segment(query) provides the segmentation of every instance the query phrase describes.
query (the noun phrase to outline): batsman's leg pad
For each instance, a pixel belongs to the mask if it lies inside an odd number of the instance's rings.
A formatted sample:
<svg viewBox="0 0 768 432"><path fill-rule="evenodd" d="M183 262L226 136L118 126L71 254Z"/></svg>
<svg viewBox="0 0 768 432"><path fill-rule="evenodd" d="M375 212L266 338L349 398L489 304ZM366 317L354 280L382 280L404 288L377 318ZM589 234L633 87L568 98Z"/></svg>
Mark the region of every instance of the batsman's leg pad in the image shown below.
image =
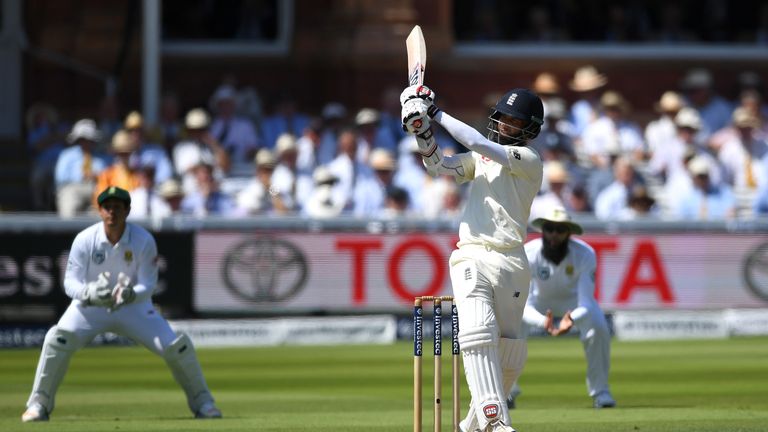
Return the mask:
<svg viewBox="0 0 768 432"><path fill-rule="evenodd" d="M214 402L213 398L208 388L199 363L191 339L185 334L181 333L178 337L163 350L163 356L175 379L185 392L190 410L195 413L207 402Z"/></svg>
<svg viewBox="0 0 768 432"><path fill-rule="evenodd" d="M515 339L501 338L499 342L499 347L500 361L503 377L503 383L505 394L510 394L513 386L521 374L527 359L527 341L524 339Z"/></svg>
<svg viewBox="0 0 768 432"><path fill-rule="evenodd" d="M493 306L481 299L467 298L459 307L461 329L459 335L459 340L463 354L465 373L472 397L475 417L477 424L468 416L463 423L467 430L471 431L476 429L485 430L488 425L500 421L509 426L510 422L503 388L502 373L498 349L499 336Z"/></svg>
<svg viewBox="0 0 768 432"><path fill-rule="evenodd" d="M32 391L27 403L27 408L36 402L45 407L48 413L53 411L55 404L55 396L59 386L67 370L71 357L81 346L76 334L54 326L46 333L35 377Z"/></svg>

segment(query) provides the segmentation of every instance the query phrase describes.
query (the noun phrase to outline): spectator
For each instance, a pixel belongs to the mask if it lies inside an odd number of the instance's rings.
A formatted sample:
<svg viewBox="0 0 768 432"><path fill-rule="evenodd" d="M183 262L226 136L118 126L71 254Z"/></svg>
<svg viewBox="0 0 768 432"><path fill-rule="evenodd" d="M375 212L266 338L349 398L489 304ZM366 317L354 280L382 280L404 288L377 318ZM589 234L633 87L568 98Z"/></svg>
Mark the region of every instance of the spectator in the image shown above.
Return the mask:
<svg viewBox="0 0 768 432"><path fill-rule="evenodd" d="M763 217L768 216L768 186L764 186L759 190L754 199L752 207L753 215Z"/></svg>
<svg viewBox="0 0 768 432"><path fill-rule="evenodd" d="M677 92L671 91L667 91L662 94L659 100L655 105L655 109L660 115L646 126L644 136L651 158L655 157L657 151L664 151L665 146L677 137L677 128L674 121L675 117L683 107L683 99Z"/></svg>
<svg viewBox="0 0 768 432"><path fill-rule="evenodd" d="M391 219L400 218L408 215L409 199L407 191L394 185L392 185L386 188L386 192L384 206L377 216L382 219Z"/></svg>
<svg viewBox="0 0 768 432"><path fill-rule="evenodd" d="M347 110L345 106L337 102L329 102L323 107L322 111L323 129L321 133L321 141L316 153L316 158L318 166L330 163L337 156L337 145L340 132L344 129L344 125L347 115Z"/></svg>
<svg viewBox="0 0 768 432"><path fill-rule="evenodd" d="M360 162L357 156L357 148L358 144L356 130L347 128L341 131L338 138L338 152L336 158L328 164L328 169L340 180L334 187L334 200L338 202L344 202L345 211L351 211L354 206L353 197L353 193L356 182L360 179L371 175L369 166L366 163Z"/></svg>
<svg viewBox="0 0 768 432"><path fill-rule="evenodd" d="M131 198L131 210L128 216L128 220L137 219L146 219L151 218L158 219L170 216L174 211L164 198L155 190L154 177L154 167L150 166L145 166L136 170L139 185L130 192ZM169 179L165 182L173 181Z"/></svg>
<svg viewBox="0 0 768 432"><path fill-rule="evenodd" d="M276 161L272 151L265 148L258 151L254 160L255 168L255 174L248 184L236 197L238 210L238 213L247 215L281 213L286 213L288 210L279 191L273 186L272 181L273 175L275 171Z"/></svg>
<svg viewBox="0 0 768 432"><path fill-rule="evenodd" d="M638 184L633 185L629 194L627 207L620 212L619 219L624 220L634 220L658 216L658 210L655 205L655 199L650 195L646 186L638 183Z"/></svg>
<svg viewBox="0 0 768 432"><path fill-rule="evenodd" d="M165 150L161 146L156 143L147 142L145 132L145 127L143 117L138 111L132 111L125 119L124 124L125 130L136 144L137 148L132 155L131 165L135 167L151 165L155 167L155 183L160 183L172 177L173 173L173 166Z"/></svg>
<svg viewBox="0 0 768 432"><path fill-rule="evenodd" d="M334 201L333 189L334 185L338 182L338 178L331 173L325 166L320 166L313 172L314 188L302 211L303 215L311 218L320 219L336 217L340 215L344 206L343 202Z"/></svg>
<svg viewBox="0 0 768 432"><path fill-rule="evenodd" d="M136 136L122 130L117 132L113 135L111 149L114 159L112 164L98 175L95 189L92 196L92 202L95 210L98 206L96 201L99 193L111 186L116 186L131 192L139 185L139 177L137 171L131 163L131 160L138 148L136 140Z"/></svg>
<svg viewBox="0 0 768 432"><path fill-rule="evenodd" d="M57 159L65 147L65 138L66 130L62 129L63 125L59 123L57 110L51 105L47 103L35 103L26 112L27 146L32 162L32 167L30 177L30 183L32 194L32 202L34 210L45 210L50 211L55 210L55 200L54 175Z"/></svg>
<svg viewBox="0 0 768 432"><path fill-rule="evenodd" d="M689 193L675 198L673 205L673 214L678 218L686 220L719 220L731 218L736 215L736 200L730 189L726 184L716 185L711 184L709 180L710 162L704 158L696 157L689 162L688 169L692 178L693 188Z"/></svg>
<svg viewBox="0 0 768 432"><path fill-rule="evenodd" d="M534 198L530 212L529 221L538 218L545 214L548 209L552 207L562 207L567 208L566 205L570 205L570 200L568 196L570 194L568 185L570 180L568 172L563 164L558 161L546 161L543 169L545 182L542 186L542 192Z"/></svg>
<svg viewBox="0 0 768 432"><path fill-rule="evenodd" d="M291 94L284 93L279 96L273 114L262 119L261 125L262 143L266 148L274 149L278 139L282 135L287 133L296 136L301 135L311 119L305 114L301 113L298 109L296 101Z"/></svg>
<svg viewBox="0 0 768 432"><path fill-rule="evenodd" d="M758 130L760 126L758 118L751 112L744 108L738 108L733 115L733 124L738 132L737 136L725 142L718 153L718 159L722 163L726 180L734 189L742 191L755 192L757 188L768 184L768 174L762 161L768 153L768 144Z"/></svg>
<svg viewBox="0 0 768 432"><path fill-rule="evenodd" d="M174 178L173 178L166 181L158 186L157 193L166 203L171 211L171 215L181 213L181 203L184 197L184 193L180 183Z"/></svg>
<svg viewBox="0 0 768 432"><path fill-rule="evenodd" d="M766 116L762 108L762 96L755 90L744 90L740 96L740 103L737 109L742 108L751 113L758 119L760 125L758 133L764 135L768 135L768 116ZM714 152L718 152L722 147L724 143L731 140L738 139L739 135L739 131L732 121L730 124L712 134L708 141L708 145Z"/></svg>
<svg viewBox="0 0 768 432"><path fill-rule="evenodd" d="M178 96L172 92L165 92L161 97L158 123L150 128L147 134L149 142L157 143L165 150L166 154L169 158L173 157L174 146L180 141L186 139L186 131L180 117L180 110Z"/></svg>
<svg viewBox="0 0 768 432"><path fill-rule="evenodd" d="M614 163L613 169L614 175L614 181L597 196L595 204L595 213L598 218L604 220L614 220L619 219L622 213L626 211L629 201L630 192L633 186L637 183L636 178L636 173L631 163L630 159L626 156L620 156Z"/></svg>
<svg viewBox="0 0 768 432"><path fill-rule="evenodd" d="M571 136L572 126L565 118L565 102L559 98L551 98L545 105L545 117L541 132L531 144L540 154L543 160L559 160L564 163L576 161L576 157Z"/></svg>
<svg viewBox="0 0 768 432"><path fill-rule="evenodd" d="M273 189L279 193L286 211L291 212L297 211L309 196L313 187L313 180L304 172L299 172L297 164L298 151L296 138L287 132L278 137L276 142L275 151L277 162L271 180Z"/></svg>
<svg viewBox="0 0 768 432"><path fill-rule="evenodd" d="M396 164L394 159L389 151L381 148L377 148L372 151L369 162L370 167L373 171L374 175L361 178L357 181L353 193L353 201L354 203L353 214L358 217L374 217L380 214L385 207L386 201L386 190L394 185L393 181Z"/></svg>
<svg viewBox="0 0 768 432"><path fill-rule="evenodd" d="M681 86L684 94L687 100L687 104L698 110L701 116L703 125L701 132L704 138L708 139L712 133L719 130L728 124L733 110L732 105L722 97L715 93L713 79L711 74L707 69L697 68L689 71L682 82Z"/></svg>
<svg viewBox="0 0 768 432"><path fill-rule="evenodd" d="M260 145L254 124L247 118L240 116L236 113L237 105L237 94L235 89L230 85L225 84L216 89L211 99L211 104L215 117L210 127L210 132L223 147L229 155L231 164L228 175L235 176L248 176L252 169L252 161L255 154Z"/></svg>
<svg viewBox="0 0 768 432"><path fill-rule="evenodd" d="M189 111L185 117L185 126L188 139L178 142L173 150L173 160L176 173L182 178L182 186L187 193L195 189L195 179L191 170L202 161L214 165L214 177L220 180L229 169L230 162L229 156L222 146L210 132L210 118L207 112L201 108L196 108Z"/></svg>
<svg viewBox="0 0 768 432"><path fill-rule="evenodd" d="M618 145L620 154L628 156L635 162L643 162L645 158L645 147L639 127L633 122L627 119L630 109L629 105L622 95L613 91L606 91L600 99L600 104L604 114L587 126L582 137L584 150L592 165L599 168L609 166L610 160L608 149L614 145Z"/></svg>
<svg viewBox="0 0 768 432"><path fill-rule="evenodd" d="M298 137L296 144L298 153L296 165L299 172L308 177L312 177L315 169L319 166L318 159L318 153L321 142L322 122L321 118L313 118L305 128L301 136Z"/></svg>
<svg viewBox="0 0 768 432"><path fill-rule="evenodd" d="M380 115L378 111L372 108L363 108L355 115L355 125L357 130L358 144L357 156L358 160L364 162L368 160L372 151L381 146L376 142L377 132L380 125Z"/></svg>
<svg viewBox="0 0 768 432"><path fill-rule="evenodd" d="M235 206L233 201L228 194L223 193L219 188L219 185L213 174L214 168L210 163L202 162L193 168L197 186L195 190L187 194L182 201L181 206L182 212L196 217L219 216L230 216L234 215Z"/></svg>
<svg viewBox="0 0 768 432"><path fill-rule="evenodd" d="M410 198L410 211L416 214L421 214L429 218L435 217L440 213L441 205L441 200L436 198L446 189L438 187L438 183L455 183L454 181L444 182L440 177L433 179L428 175L421 156L415 136L409 134L401 140L398 146L400 150L393 182L397 186L406 190Z"/></svg>
<svg viewBox="0 0 768 432"><path fill-rule="evenodd" d="M107 94L102 99L99 105L99 112L97 120L102 139L103 148L99 149L101 151L107 151L113 135L119 130L123 129L123 122L120 116L119 102L117 98L114 94Z"/></svg>
<svg viewBox="0 0 768 432"><path fill-rule="evenodd" d="M598 72L594 66L589 65L577 69L572 80L569 85L570 89L577 93L578 100L571 106L571 119L574 126L574 132L577 137L581 136L588 125L600 117L600 94L601 90L607 83L607 78L602 74Z"/></svg>
<svg viewBox="0 0 768 432"><path fill-rule="evenodd" d="M66 140L73 145L62 151L56 163L54 179L56 186L58 214L62 217L72 217L79 213L90 209L95 189L96 177L107 167L108 163L106 158L94 152L94 148L101 137L95 122L90 119L83 119L76 122Z"/></svg>
<svg viewBox="0 0 768 432"><path fill-rule="evenodd" d="M385 148L393 154L397 154L399 142L407 135L402 128L399 96L401 90L397 87L388 87L382 92L381 99L381 106L379 112L380 116L379 125L376 131L375 142L377 147Z"/></svg>

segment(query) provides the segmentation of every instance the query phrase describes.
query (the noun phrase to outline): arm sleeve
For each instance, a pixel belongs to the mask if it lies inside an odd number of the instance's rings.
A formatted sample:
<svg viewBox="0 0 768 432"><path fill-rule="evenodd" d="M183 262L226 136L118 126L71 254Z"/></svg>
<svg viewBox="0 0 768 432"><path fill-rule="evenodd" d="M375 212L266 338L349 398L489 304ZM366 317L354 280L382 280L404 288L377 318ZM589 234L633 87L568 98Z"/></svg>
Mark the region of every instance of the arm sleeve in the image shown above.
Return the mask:
<svg viewBox="0 0 768 432"><path fill-rule="evenodd" d="M85 282L89 255L87 245L83 237L77 236L73 242L69 255L65 272L64 283L65 293L71 298L77 300L82 300L84 296L86 287Z"/></svg>
<svg viewBox="0 0 768 432"><path fill-rule="evenodd" d="M523 315L523 321L527 324L531 326L539 327L544 328L546 321L546 315L542 314L532 306L530 304L526 304L524 308Z"/></svg>
<svg viewBox="0 0 768 432"><path fill-rule="evenodd" d="M600 310L594 295L595 289L596 258L594 252L590 251L582 265L583 269L580 273L577 283L577 289L578 307L571 312L571 317L575 322L579 322L588 317L590 310Z"/></svg>
<svg viewBox="0 0 768 432"><path fill-rule="evenodd" d="M528 146L511 146L498 144L487 139L475 129L442 111L435 115L434 119L455 139L467 148L506 167L515 175L530 178L537 178L541 170L541 161L538 154Z"/></svg>
<svg viewBox="0 0 768 432"><path fill-rule="evenodd" d="M147 242L141 254L141 260L139 265L136 283L133 288L136 295L135 303L150 299L157 284L158 277L157 252L157 247L154 238L150 237Z"/></svg>

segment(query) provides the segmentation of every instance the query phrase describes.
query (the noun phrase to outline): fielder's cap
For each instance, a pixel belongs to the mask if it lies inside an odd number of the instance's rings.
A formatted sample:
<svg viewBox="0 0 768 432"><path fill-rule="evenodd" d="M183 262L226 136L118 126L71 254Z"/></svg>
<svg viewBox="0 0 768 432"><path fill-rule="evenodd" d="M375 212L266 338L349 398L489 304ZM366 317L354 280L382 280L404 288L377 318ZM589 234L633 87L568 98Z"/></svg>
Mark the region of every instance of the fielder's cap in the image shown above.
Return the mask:
<svg viewBox="0 0 768 432"><path fill-rule="evenodd" d="M700 68L696 68L689 71L683 80L682 85L683 89L689 89L710 88L713 83L713 79L711 74L708 70Z"/></svg>
<svg viewBox="0 0 768 432"><path fill-rule="evenodd" d="M84 139L95 142L99 141L101 138L101 134L94 120L90 119L81 119L75 123L71 131L67 137L67 142L74 143L79 139Z"/></svg>
<svg viewBox="0 0 768 432"><path fill-rule="evenodd" d="M696 130L700 130L702 126L702 122L701 117L699 113L695 108L689 107L684 107L677 113L674 119L675 125L680 128L690 128Z"/></svg>
<svg viewBox="0 0 768 432"><path fill-rule="evenodd" d="M380 119L380 115L378 111L374 109L370 108L362 108L356 115L355 119L355 123L357 126L361 126L373 124L378 123Z"/></svg>
<svg viewBox="0 0 768 432"><path fill-rule="evenodd" d="M578 224L572 221L570 216L564 207L558 206L552 206L546 211L545 215L532 221L531 225L540 232L544 224L548 223L559 224L568 226L569 230L573 234L579 235L583 233L582 227Z"/></svg>
<svg viewBox="0 0 768 432"><path fill-rule="evenodd" d="M375 170L390 171L394 171L396 167L395 161L391 154L388 150L381 148L375 148L371 153L369 159L369 163L371 167Z"/></svg>
<svg viewBox="0 0 768 432"><path fill-rule="evenodd" d="M126 117L124 121L124 128L127 130L143 128L143 117L140 112L136 111L131 111Z"/></svg>
<svg viewBox="0 0 768 432"><path fill-rule="evenodd" d="M138 147L136 141L130 136L126 130L119 130L113 135L111 145L111 150L115 153L130 153L135 151Z"/></svg>
<svg viewBox="0 0 768 432"><path fill-rule="evenodd" d="M186 114L185 119L185 127L188 129L207 129L210 124L210 117L204 109L200 108L196 108L191 110Z"/></svg>
<svg viewBox="0 0 768 432"><path fill-rule="evenodd" d="M756 128L760 126L760 121L758 117L750 110L744 107L740 107L733 111L732 117L732 121L735 126L739 128Z"/></svg>
<svg viewBox="0 0 768 432"><path fill-rule="evenodd" d="M257 168L274 168L276 165L276 160L274 154L268 149L262 148L256 154L254 158L254 163Z"/></svg>
<svg viewBox="0 0 768 432"><path fill-rule="evenodd" d="M532 86L534 91L539 94L555 94L559 93L560 89L559 84L556 78L552 73L546 72L541 72L536 78Z"/></svg>
<svg viewBox="0 0 768 432"><path fill-rule="evenodd" d="M543 124L544 110L542 101L539 97L528 89L516 88L504 94L494 107L494 118L497 118L497 114L502 114L511 116L511 117L527 121L532 121L540 125Z"/></svg>
<svg viewBox="0 0 768 432"><path fill-rule="evenodd" d="M603 87L607 82L606 76L598 72L594 66L588 65L577 69L569 86L573 91L580 92L584 92L594 90Z"/></svg>
<svg viewBox="0 0 768 432"><path fill-rule="evenodd" d="M131 203L131 198L129 192L126 190L116 186L109 186L103 191L98 195L97 200L98 205L102 206L102 203L108 199L113 198L120 200L126 203L129 207Z"/></svg>
<svg viewBox="0 0 768 432"><path fill-rule="evenodd" d="M655 105L656 111L661 112L678 112L684 105L683 100L679 93L672 91L667 91L662 94L659 100Z"/></svg>
<svg viewBox="0 0 768 432"><path fill-rule="evenodd" d="M314 170L313 175L313 180L316 185L333 184L339 180L327 167L323 166L319 166Z"/></svg>
<svg viewBox="0 0 768 432"><path fill-rule="evenodd" d="M708 159L702 156L696 156L689 161L687 165L688 170L691 174L695 176L702 175L708 175L710 171L710 163Z"/></svg>
<svg viewBox="0 0 768 432"><path fill-rule="evenodd" d="M275 152L278 157L282 156L285 152L292 151L297 151L298 147L297 145L297 141L293 134L287 133L283 133L277 138L275 146Z"/></svg>

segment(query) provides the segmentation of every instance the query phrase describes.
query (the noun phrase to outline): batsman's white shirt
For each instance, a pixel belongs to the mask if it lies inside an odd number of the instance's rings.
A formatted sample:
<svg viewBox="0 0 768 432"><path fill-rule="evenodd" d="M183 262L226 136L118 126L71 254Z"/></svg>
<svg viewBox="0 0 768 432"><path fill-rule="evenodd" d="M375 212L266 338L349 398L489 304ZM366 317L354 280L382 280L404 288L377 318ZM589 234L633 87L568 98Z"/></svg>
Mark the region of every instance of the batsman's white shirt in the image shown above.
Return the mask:
<svg viewBox="0 0 768 432"><path fill-rule="evenodd" d="M557 265L542 256L543 240L539 238L525 244L525 249L531 268L532 275L529 295L524 314L524 320L528 325L544 327L546 310L550 309L555 316L563 316L566 312L571 311L572 319L577 322L586 316L588 312L601 312L594 296L595 287L594 282L596 267L596 256L593 248L580 239L569 238L568 252L564 259Z"/></svg>

